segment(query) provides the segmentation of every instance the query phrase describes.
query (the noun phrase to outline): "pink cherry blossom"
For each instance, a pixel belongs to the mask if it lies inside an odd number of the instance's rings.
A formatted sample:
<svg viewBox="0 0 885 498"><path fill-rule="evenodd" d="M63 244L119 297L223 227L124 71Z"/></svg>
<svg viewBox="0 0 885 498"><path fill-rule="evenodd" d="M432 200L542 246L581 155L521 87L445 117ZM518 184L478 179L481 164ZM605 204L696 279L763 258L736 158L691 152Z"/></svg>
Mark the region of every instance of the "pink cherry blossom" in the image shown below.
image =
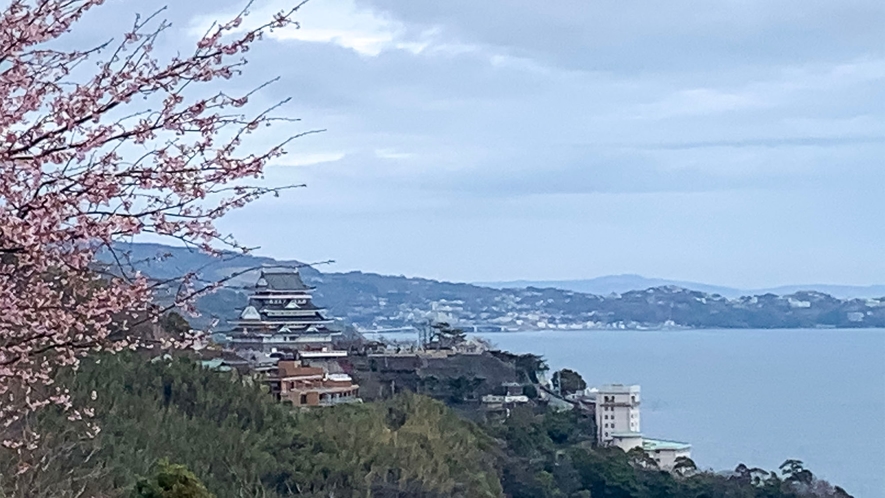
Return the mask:
<svg viewBox="0 0 885 498"><path fill-rule="evenodd" d="M169 25L152 17L137 21L118 43L87 50L68 49L66 43L52 43L70 31L85 12L102 4L102 0L12 0L0 15L0 427L4 447L21 451L36 444L40 437L26 432L28 414L48 406L62 407L71 421L83 421L93 415L88 407L74 407L68 393L53 384L54 374L62 367L75 367L86 353L136 348L141 341L126 334L135 321L154 320L165 309L151 304L158 291L171 297L171 306L185 308L194 297L218 287L191 274L160 283L133 271L133 262L113 244L143 234L163 235L209 252L218 252L218 246L247 250L217 230L214 223L221 216L277 189L250 185L249 179L261 178L267 161L283 154L286 141L256 154L243 152L241 145L258 126L281 121L271 115L275 108L249 116L241 113L249 95L230 96L218 90L204 97L193 97L192 86L201 84L211 90L219 81L238 75L246 62L243 55L264 31L290 24L297 7L254 29L241 30L242 14L226 24L216 24L195 46L189 55L162 60L152 55L153 45ZM111 264L97 264L97 252L110 255ZM87 422L87 434L97 434L98 427Z"/></svg>

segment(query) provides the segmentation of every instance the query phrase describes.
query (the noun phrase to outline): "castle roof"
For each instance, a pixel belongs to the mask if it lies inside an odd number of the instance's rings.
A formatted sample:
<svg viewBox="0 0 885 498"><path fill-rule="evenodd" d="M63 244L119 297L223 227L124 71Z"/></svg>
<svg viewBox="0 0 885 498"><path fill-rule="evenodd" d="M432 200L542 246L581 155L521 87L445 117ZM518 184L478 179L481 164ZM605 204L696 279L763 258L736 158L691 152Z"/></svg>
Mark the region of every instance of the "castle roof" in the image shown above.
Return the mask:
<svg viewBox="0 0 885 498"><path fill-rule="evenodd" d="M299 273L293 270L274 270L270 271L263 271L255 286L259 290L282 291L305 291L312 290L315 288L307 285L303 282Z"/></svg>

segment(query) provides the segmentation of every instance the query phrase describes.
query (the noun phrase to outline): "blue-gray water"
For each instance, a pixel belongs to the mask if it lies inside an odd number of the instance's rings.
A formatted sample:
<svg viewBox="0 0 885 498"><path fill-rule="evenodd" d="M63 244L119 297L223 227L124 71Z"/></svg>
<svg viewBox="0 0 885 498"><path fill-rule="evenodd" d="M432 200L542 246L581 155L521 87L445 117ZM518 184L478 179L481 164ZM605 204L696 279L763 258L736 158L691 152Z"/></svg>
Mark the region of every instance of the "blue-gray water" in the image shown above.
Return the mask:
<svg viewBox="0 0 885 498"><path fill-rule="evenodd" d="M799 458L818 476L841 486L858 498L885 498L885 330L694 330L690 331L553 331L485 334L498 347L515 352L531 352L544 355L552 369L568 367L579 371L590 385L618 382L642 384L642 432L647 435L691 442L694 458L701 468L732 469L740 462L775 470L786 458Z"/></svg>

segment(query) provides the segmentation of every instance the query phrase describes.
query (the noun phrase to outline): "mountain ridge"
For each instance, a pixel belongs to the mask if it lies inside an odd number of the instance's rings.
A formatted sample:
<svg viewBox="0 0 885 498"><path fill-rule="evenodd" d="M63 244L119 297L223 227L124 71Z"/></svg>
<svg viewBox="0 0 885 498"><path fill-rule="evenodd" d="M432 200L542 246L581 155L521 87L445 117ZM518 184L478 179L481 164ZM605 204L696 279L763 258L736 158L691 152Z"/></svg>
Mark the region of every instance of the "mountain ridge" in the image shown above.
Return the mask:
<svg viewBox="0 0 885 498"><path fill-rule="evenodd" d="M315 302L327 308L330 317L338 319L342 326L353 325L364 330L392 330L412 327L428 321L445 321L470 330L502 330L687 327L692 328L800 328L823 327L885 327L885 299L839 299L818 291L800 291L787 295L766 294L729 298L720 293L707 293L670 284L603 295L546 287L533 287L498 289L470 284L351 271L346 273L322 272L308 266L300 269L305 282L316 287ZM132 259L142 261L140 268L145 274L158 278L167 278L183 271L198 271L202 280L218 280L248 268L256 268L256 272L241 275L213 294L201 297L196 303L203 316L190 318L195 327L204 328L217 321L219 330L224 330L225 324L236 317L246 301L246 290L257 279L257 267L303 264L295 260L281 261L266 257L231 254L224 258L215 258L186 248L149 244L133 244L122 248L132 252Z"/></svg>
<svg viewBox="0 0 885 498"><path fill-rule="evenodd" d="M617 294L634 290L673 285L687 289L721 295L732 299L746 296L770 294L782 295L805 291L823 292L834 297L845 299L860 298L873 298L885 296L885 285L868 285L864 286L835 284L790 284L772 287L747 289L671 279L648 277L636 274L616 274L584 279L550 280L536 280L522 279L502 281L474 282L475 285L501 289L506 288L524 288L528 287L551 288L602 295Z"/></svg>

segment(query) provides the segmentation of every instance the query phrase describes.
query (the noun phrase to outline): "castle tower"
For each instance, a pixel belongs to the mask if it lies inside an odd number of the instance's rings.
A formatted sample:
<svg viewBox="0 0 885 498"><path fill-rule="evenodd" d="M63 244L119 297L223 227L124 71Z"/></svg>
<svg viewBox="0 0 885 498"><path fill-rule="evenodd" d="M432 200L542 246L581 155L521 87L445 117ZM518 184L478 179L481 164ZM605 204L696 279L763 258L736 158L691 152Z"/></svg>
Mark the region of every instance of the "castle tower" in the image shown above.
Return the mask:
<svg viewBox="0 0 885 498"><path fill-rule="evenodd" d="M233 328L229 334L230 344L234 349L251 349L265 352L291 350L320 352L331 351L331 345L334 333L327 328L327 324L333 322L324 316L325 309L317 307L312 301L312 293L315 288L305 284L297 270L262 270L249 298L247 306L242 310L238 319L231 322Z"/></svg>

